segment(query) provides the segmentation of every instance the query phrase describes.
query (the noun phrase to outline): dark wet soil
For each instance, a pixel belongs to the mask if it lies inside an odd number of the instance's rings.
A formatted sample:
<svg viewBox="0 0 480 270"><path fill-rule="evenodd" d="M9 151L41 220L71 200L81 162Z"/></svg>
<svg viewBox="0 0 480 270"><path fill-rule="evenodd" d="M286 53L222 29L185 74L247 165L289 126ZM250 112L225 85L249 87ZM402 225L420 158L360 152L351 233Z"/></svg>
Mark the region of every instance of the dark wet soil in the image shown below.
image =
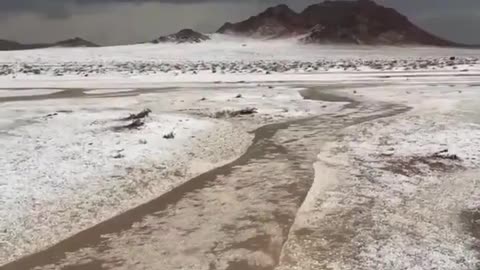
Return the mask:
<svg viewBox="0 0 480 270"><path fill-rule="evenodd" d="M159 88L133 89L130 91L113 93L93 94L89 94L85 93L90 89L73 88L65 89L57 89L60 91L53 93L44 95L24 96L0 97L0 103L6 102L23 101L34 101L50 99L78 98L98 98L121 97L126 97L135 96L141 94L164 92L172 91L178 88L170 87L168 88ZM21 92L23 90L31 90L31 88L26 89L16 89L15 91ZM51 89L56 89L54 88L48 88Z"/></svg>
<svg viewBox="0 0 480 270"><path fill-rule="evenodd" d="M477 241L472 248L477 251L480 252L480 209L469 209L471 210L466 210L462 212L460 216L465 228L465 230L469 232ZM479 265L477 269L480 269L480 265Z"/></svg>

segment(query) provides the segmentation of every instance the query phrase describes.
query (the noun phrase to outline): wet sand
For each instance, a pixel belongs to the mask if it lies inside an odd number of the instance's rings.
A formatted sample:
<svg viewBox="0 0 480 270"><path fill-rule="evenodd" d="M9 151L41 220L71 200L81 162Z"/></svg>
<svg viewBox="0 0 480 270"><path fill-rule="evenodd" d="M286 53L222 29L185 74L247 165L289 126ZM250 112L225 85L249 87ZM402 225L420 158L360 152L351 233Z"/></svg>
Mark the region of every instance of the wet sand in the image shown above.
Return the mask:
<svg viewBox="0 0 480 270"><path fill-rule="evenodd" d="M152 88L142 89L144 88L133 89L130 91L114 93L89 94L85 93L90 89L74 88L67 89L63 88L59 89L58 88L59 92L43 95L25 96L0 97L0 103L6 102L25 101L36 101L50 99L77 98L99 98L122 97L126 97L135 96L141 94L164 92L179 90L175 87L169 87L167 88ZM21 93L22 89L17 89L15 91ZM24 90L32 90L30 89L23 89Z"/></svg>
<svg viewBox="0 0 480 270"><path fill-rule="evenodd" d="M233 162L192 179L186 183L152 201L95 226L40 252L3 266L1 270L34 269L83 269L87 270L106 269L226 269L234 270L272 269L276 266L297 212L311 187L314 177L313 164L322 144L334 137L339 130L348 126L405 112L409 108L387 104L364 104L312 88L301 93L306 99L349 102L347 106L352 112L342 115L325 115L264 126L255 131L255 139L245 154ZM354 115L359 112L363 115L358 117Z"/></svg>

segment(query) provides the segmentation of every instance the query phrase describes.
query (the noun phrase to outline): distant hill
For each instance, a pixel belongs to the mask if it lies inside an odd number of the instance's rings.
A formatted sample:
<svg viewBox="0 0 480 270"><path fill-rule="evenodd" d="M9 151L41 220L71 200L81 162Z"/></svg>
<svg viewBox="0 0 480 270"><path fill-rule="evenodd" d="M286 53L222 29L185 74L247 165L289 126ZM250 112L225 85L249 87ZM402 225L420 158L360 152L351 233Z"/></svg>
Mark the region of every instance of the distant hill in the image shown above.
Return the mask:
<svg viewBox="0 0 480 270"><path fill-rule="evenodd" d="M383 44L399 45L404 44L413 44L443 46L456 46L460 44L441 38L429 33L410 22L408 18L393 9L381 6L370 0L360 0L356 1L328 1L310 6L300 13L295 12L285 5L281 5L269 8L263 12L244 21L236 23L226 23L216 32L220 33L255 37L274 38L293 36L298 36L301 41L307 43L334 43L378 45Z"/></svg>
<svg viewBox="0 0 480 270"><path fill-rule="evenodd" d="M327 1L309 6L300 13L295 12L286 5L278 5L267 9L259 14L237 23L228 22L218 29L217 33L266 39L289 38L294 38L305 44L346 44L369 45L413 45L450 46L479 49L480 45L467 45L454 42L434 35L413 24L408 18L394 9L385 7L371 0L361 0L353 1L345 0ZM53 43L43 44L22 44L14 41L0 40L0 51L33 49L55 47L95 47L100 46L78 37ZM199 43L210 40L210 36L195 31L191 29L184 29L176 33L159 37L149 42L152 43Z"/></svg>
<svg viewBox="0 0 480 270"><path fill-rule="evenodd" d="M243 35L257 37L268 37L275 38L302 34L306 33L308 29L306 26L304 21L299 14L292 10L286 5L281 5L269 8L263 12L244 21L236 23L230 23L228 22L221 27L216 33Z"/></svg>
<svg viewBox="0 0 480 270"><path fill-rule="evenodd" d="M174 34L171 34L166 36L162 36L152 41L154 43L199 43L210 39L211 38L206 35L202 34L191 29L184 29Z"/></svg>
<svg viewBox="0 0 480 270"><path fill-rule="evenodd" d="M6 40L0 40L0 50L15 50L21 47L23 45L17 42Z"/></svg>
<svg viewBox="0 0 480 270"><path fill-rule="evenodd" d="M39 44L23 44L13 41L5 40L1 40L0 38L0 51L18 50L22 50L38 48L39 48L45 45Z"/></svg>
<svg viewBox="0 0 480 270"><path fill-rule="evenodd" d="M94 43L83 39L78 37L76 37L74 38L56 42L52 44L48 47L98 47L100 46Z"/></svg>
<svg viewBox="0 0 480 270"><path fill-rule="evenodd" d="M55 47L98 47L99 45L83 39L77 37L70 39L64 40L53 43L33 44L24 44L13 41L5 40L0 40L0 51L20 50L35 49Z"/></svg>

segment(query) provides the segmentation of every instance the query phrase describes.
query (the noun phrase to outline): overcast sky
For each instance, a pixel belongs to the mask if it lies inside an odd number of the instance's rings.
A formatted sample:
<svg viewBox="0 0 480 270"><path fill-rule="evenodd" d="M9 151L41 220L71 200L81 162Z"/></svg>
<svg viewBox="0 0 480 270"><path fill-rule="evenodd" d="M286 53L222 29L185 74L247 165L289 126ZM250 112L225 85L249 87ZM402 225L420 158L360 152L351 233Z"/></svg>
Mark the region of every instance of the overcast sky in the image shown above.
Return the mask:
<svg viewBox="0 0 480 270"><path fill-rule="evenodd" d="M311 4L320 2L320 0L177 0L0 0L0 39L8 39L23 42L47 42L60 40L77 36L102 44L122 44L150 40L164 34L175 32L183 28L192 28L196 30L208 32L217 30L224 22L229 21L235 22L256 14L270 6L282 3L286 4L298 11ZM480 0L377 0L378 3L395 8L406 15L414 22L437 35L459 42L470 43L480 43Z"/></svg>

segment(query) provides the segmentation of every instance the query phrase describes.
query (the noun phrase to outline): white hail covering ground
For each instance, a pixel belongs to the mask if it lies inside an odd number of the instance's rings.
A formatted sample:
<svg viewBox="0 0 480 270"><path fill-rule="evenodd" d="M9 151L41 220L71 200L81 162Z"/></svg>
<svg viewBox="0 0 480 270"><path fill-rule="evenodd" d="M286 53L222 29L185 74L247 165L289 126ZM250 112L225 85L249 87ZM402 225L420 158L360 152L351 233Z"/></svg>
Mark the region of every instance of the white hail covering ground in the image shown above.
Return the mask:
<svg viewBox="0 0 480 270"><path fill-rule="evenodd" d="M362 100L389 102L411 106L413 110L398 116L368 122L348 128L341 133L345 136L325 145L315 166L316 174L315 182L298 215L289 240L284 248L284 253L297 259L293 266L286 261L278 270L303 269L476 269L478 264L478 250L473 249L478 241L466 229L465 220L461 220L464 213L478 211L480 186L478 179L480 164L480 112L476 106L480 100L479 87L458 86L450 87L448 81L438 80L439 86L398 86L363 88L357 91L355 98ZM462 169L454 173L431 170L424 164L413 165L415 171L410 171L404 164L413 158L426 156L445 149L459 156L462 161ZM304 240L293 232L306 229L316 231L316 236ZM408 175L403 175L394 170L404 167ZM352 95L352 89L338 91L346 95ZM470 79L472 83L478 81L478 77ZM329 250L320 255L319 250Z"/></svg>
<svg viewBox="0 0 480 270"><path fill-rule="evenodd" d="M387 47L331 46L301 45L294 40L264 41L226 37L222 35L214 35L212 40L199 44L144 44L125 46L94 48L54 48L37 50L10 52L0 52L0 76L0 87L31 88L57 88L61 87L108 88L158 87L158 83L167 84L185 82L287 81L305 81L359 79L365 79L365 75L357 71L387 72L381 75L399 75L414 71L434 71L448 76L453 73L479 72L478 50L449 49L426 47ZM452 56L457 58L453 61L448 60ZM329 75L319 77L318 74Z"/></svg>
<svg viewBox="0 0 480 270"><path fill-rule="evenodd" d="M468 269L477 263L475 252L467 247L474 240L460 226L428 227L432 224L448 224L455 216L436 216L434 212L444 209L469 209L478 207L480 194L471 172L480 166L480 111L475 108L480 100L477 87L480 71L477 51L456 49L377 47L321 47L300 45L290 41L260 41L229 39L219 36L206 43L193 45L141 45L99 48L66 49L60 48L0 53L0 100L30 93L34 95L49 95L66 88L77 88L68 91L82 91L93 98L71 98L0 102L0 217L0 264L33 252L114 215L162 194L193 176L238 157L250 143L252 137L246 132L254 125L288 118L338 112L342 106L328 103L320 112L317 103L301 99L296 90L286 87L268 88L264 82L328 83L340 84L385 82L385 87L359 90L364 99L402 103L415 108L405 116L364 124L345 131L344 140L330 144L329 152L320 157L316 168L329 164L341 169L382 163L377 154L392 151L397 158L447 148L462 157L468 169L465 178L440 178L434 175L410 181L397 175L376 175L380 188L365 186L365 190L349 190L344 195L326 189L344 181L355 188L356 180L351 174L341 181L336 171L325 170L330 178L318 176L294 226L318 226L323 215L344 206L337 200L359 200L364 196L377 196L379 202L370 209L379 225L354 240L364 244L359 256L362 269ZM247 125L208 117L217 111L249 107L259 107L259 114ZM147 107L153 110L143 129L117 132L111 129L123 123L117 120ZM316 262L310 262L308 252L297 247L294 238L285 246L294 252L305 269L315 269ZM395 224L414 230L426 240L418 242L402 229L391 239L371 240L385 230L397 232ZM166 86L195 87L187 91L154 92L127 94L138 88L158 89ZM336 269L356 269L351 264L331 259L329 267ZM218 88L217 82L239 82L227 88ZM435 192L449 195L441 202L436 201ZM338 155L333 150L337 148L348 149L345 156ZM167 140L162 137L169 132L175 132L175 139ZM455 87L437 88L435 84L455 84ZM366 158L361 165L354 162L357 158ZM123 91L120 97L108 96ZM436 65L423 64L435 60ZM383 70L377 65L391 66ZM38 87L54 89L31 90ZM234 98L239 92L244 98ZM425 188L434 192L426 195Z"/></svg>
<svg viewBox="0 0 480 270"><path fill-rule="evenodd" d="M212 118L217 111L236 110L254 106L259 108L253 125L271 121L311 115L316 113L319 103L303 100L295 89L284 87L275 88L238 86L226 89L199 88L191 90L161 91L130 96L83 98L70 98L7 102L0 105L0 148L2 152L0 159L3 176L0 180L0 214L3 218L0 223L0 255L2 263L42 248L142 203L146 202L201 173L235 159L244 151L251 141L251 135L247 133L251 126L235 125L225 120ZM148 107L154 112L146 121L146 126L138 130L115 131L113 128L131 123L120 119ZM334 112L340 109L342 105L328 104L321 110ZM162 137L170 132L174 132L175 138L169 140ZM82 90L73 89L65 92L77 93ZM21 94L22 90L9 90ZM110 90L103 94L113 94ZM235 98L240 93L243 98ZM124 93L119 89L118 95Z"/></svg>

